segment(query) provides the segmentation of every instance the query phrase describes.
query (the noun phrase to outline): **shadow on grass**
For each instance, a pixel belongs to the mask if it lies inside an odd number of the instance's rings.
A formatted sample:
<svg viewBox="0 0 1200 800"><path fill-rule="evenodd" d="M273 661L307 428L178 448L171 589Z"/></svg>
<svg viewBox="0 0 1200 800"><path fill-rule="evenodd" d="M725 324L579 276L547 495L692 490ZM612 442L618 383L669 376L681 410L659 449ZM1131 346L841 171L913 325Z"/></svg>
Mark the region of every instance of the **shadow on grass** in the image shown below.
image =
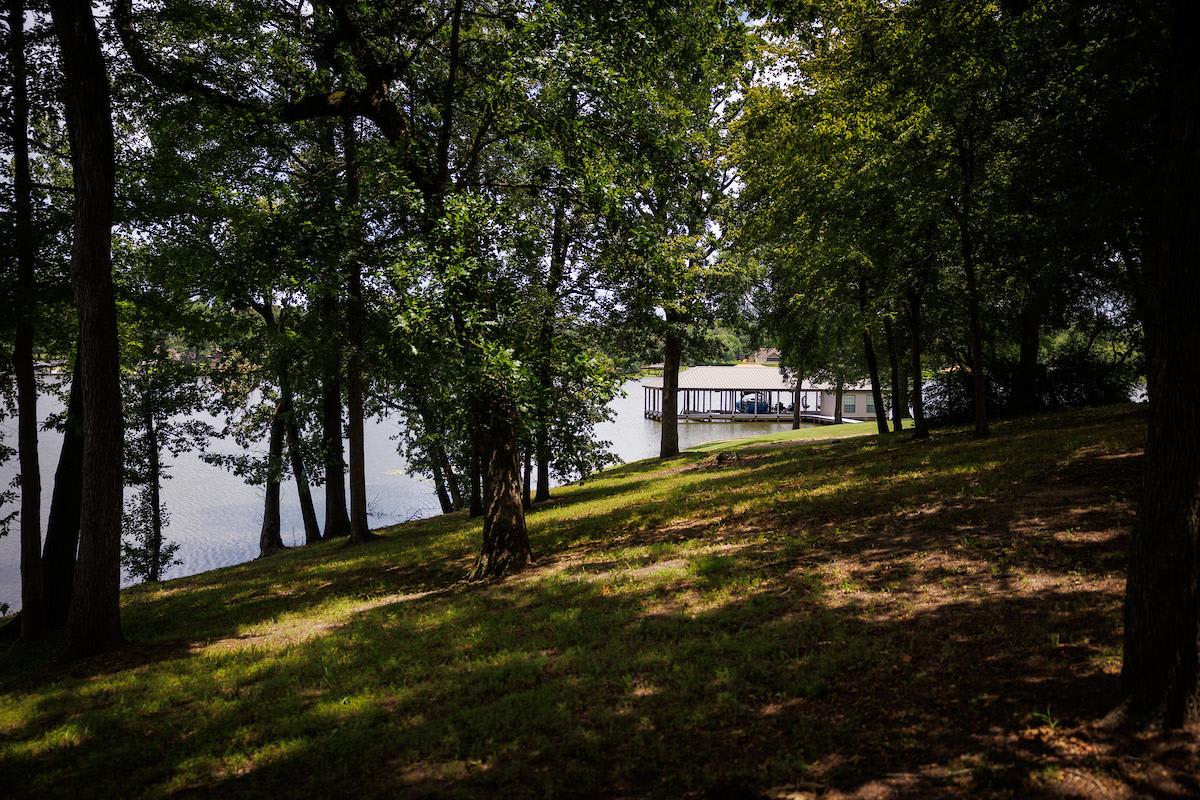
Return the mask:
<svg viewBox="0 0 1200 800"><path fill-rule="evenodd" d="M36 711L51 739L43 748L8 760L5 772L33 795L120 795L132 786L232 796L453 795L560 796L582 793L670 795L784 786L799 780L846 787L885 778L913 763L966 764L990 786L1022 786L1028 767L997 747L990 729L1027 725L1030 709L1044 709L1065 723L1097 713L1114 680L1095 666L1080 665L1048 635L1052 630L1089 640L1111 636L1110 599L1081 592L947 604L895 620L879 620L852 605L832 605L806 583L779 576L702 612L674 612L658 587L618 587L568 580L502 584L450 597L387 605L358 615L348 626L276 652L250 650L162 663L100 690L81 684L46 698ZM712 592L745 575L740 563L695 587ZM920 783L930 790L963 785L930 775Z"/></svg>
<svg viewBox="0 0 1200 800"><path fill-rule="evenodd" d="M0 766L30 796L104 796L133 793L256 796L749 796L772 788L857 790L879 785L912 796L1036 791L1045 769L1096 771L1097 750L1059 748L1053 731L1072 729L1103 714L1115 688L1123 544L1140 441L1135 411L1110 409L1030 422L1002 423L991 440L977 442L950 431L924 443L879 438L766 449L723 461L697 453L572 488L528 518L540 565L528 574L495 584L460 583L477 543L478 524L452 517L399 526L382 542L357 550L334 544L133 594L126 619L151 645L130 663L100 659L64 673L5 672ZM274 639L237 638L263 622L287 633L289 614L312 617L310 625ZM1139 792L1162 789L1116 762L1102 767ZM1177 783L1200 793L1185 769ZM221 647L178 649L225 638Z"/></svg>

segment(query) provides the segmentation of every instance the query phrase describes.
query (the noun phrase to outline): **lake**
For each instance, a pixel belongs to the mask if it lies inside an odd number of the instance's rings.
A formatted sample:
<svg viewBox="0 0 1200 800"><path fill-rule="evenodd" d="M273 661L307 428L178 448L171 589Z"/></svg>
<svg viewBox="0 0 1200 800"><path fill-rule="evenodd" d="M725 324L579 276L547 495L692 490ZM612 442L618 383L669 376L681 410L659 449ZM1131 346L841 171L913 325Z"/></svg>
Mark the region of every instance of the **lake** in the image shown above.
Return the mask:
<svg viewBox="0 0 1200 800"><path fill-rule="evenodd" d="M223 469L203 462L195 453L166 458L171 478L164 483L162 496L171 520L164 535L181 545L177 555L183 563L169 570L166 577L179 577L250 560L257 556L263 489L246 484ZM430 480L407 475L404 461L397 453L394 438L402 427L398 419L367 420L365 436L368 505L372 528L441 513ZM599 438L612 442L612 451L626 463L658 455L660 423L643 418L641 381L628 381L623 394L610 403L616 419L597 427ZM744 437L791 428L787 423L680 423L680 447L685 448L713 440ZM0 602L19 609L19 537L15 522L9 535L0 540ZM42 431L40 441L44 525L49 506L61 437L60 433ZM303 543L303 528L293 483L283 484L282 536L288 546ZM0 485L8 485L18 473L16 457L0 467ZM16 447L16 419L3 421L4 442ZM39 419L62 408L52 396L39 402ZM318 520L324 520L323 491L313 490Z"/></svg>

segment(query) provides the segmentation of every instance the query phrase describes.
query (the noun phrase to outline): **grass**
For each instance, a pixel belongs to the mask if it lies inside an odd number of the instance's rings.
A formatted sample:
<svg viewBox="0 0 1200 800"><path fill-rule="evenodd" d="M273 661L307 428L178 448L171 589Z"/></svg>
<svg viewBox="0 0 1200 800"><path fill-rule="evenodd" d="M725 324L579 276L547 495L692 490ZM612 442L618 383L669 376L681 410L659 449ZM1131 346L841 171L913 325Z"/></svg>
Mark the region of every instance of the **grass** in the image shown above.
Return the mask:
<svg viewBox="0 0 1200 800"><path fill-rule="evenodd" d="M1121 575L1144 424L1136 408L1112 407L997 424L993 438L976 441L960 430L938 432L928 442L868 435L828 442L837 429L821 428L703 447L667 461L648 460L607 471L528 516L538 565L508 580L475 585L462 582L479 542L479 523L457 514L396 526L377 543L355 548L328 542L261 561L124 592L127 649L77 664L57 663L51 643L0 652L0 767L8 797L273 796L806 796L830 790L915 796L1044 794L1083 786L1137 792L1197 792L1195 752L1109 735L1091 725L1113 700L1119 663Z"/></svg>
<svg viewBox="0 0 1200 800"><path fill-rule="evenodd" d="M800 429L779 431L771 433L731 440L723 440L705 443L691 448L692 452L708 453L729 450L739 450L750 446L795 443L801 443L813 440L824 440L829 441L855 437L877 435L878 427L874 419L868 421L835 425L806 425ZM911 428L912 420L903 420L903 429Z"/></svg>

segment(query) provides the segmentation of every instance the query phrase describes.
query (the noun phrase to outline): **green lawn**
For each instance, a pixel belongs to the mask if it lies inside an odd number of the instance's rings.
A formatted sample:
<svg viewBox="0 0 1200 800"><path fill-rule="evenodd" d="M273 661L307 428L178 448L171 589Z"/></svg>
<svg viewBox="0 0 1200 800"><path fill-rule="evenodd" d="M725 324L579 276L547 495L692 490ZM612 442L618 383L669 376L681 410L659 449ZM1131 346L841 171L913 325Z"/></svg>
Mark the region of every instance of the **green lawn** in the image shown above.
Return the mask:
<svg viewBox="0 0 1200 800"><path fill-rule="evenodd" d="M130 646L118 653L67 666L52 660L52 644L0 652L0 768L7 796L140 797L207 795L280 797L501 796L753 796L881 789L911 796L1038 793L1071 785L1076 776L1121 787L1149 780L1146 754L1089 726L1111 703L1119 664L1120 575L1143 434L1141 411L1120 406L997 424L993 438L973 441L963 430L938 431L929 442L869 435L825 441L849 428L816 428L626 465L557 492L556 500L528 517L538 564L521 576L486 584L463 583L481 535L478 522L454 515L396 526L380 542L356 548L330 542L257 562L125 592L124 619ZM1196 764L1166 760L1154 780L1186 783ZM796 434L817 439L794 447Z"/></svg>
<svg viewBox="0 0 1200 800"><path fill-rule="evenodd" d="M762 445L806 442L810 440L833 440L854 437L876 435L878 431L877 423L873 420L865 422L821 425L808 424L798 429L781 431L738 439L709 442L690 448L694 452L710 453L724 450L733 450L742 449L752 445ZM903 420L904 429L911 428L912 420Z"/></svg>

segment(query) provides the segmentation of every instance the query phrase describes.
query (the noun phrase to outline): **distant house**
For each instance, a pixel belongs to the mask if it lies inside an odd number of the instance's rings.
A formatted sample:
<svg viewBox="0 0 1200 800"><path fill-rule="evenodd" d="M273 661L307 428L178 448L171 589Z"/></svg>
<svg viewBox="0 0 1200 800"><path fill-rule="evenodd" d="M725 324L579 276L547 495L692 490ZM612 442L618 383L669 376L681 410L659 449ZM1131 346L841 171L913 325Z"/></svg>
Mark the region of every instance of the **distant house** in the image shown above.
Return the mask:
<svg viewBox="0 0 1200 800"><path fill-rule="evenodd" d="M843 387L842 404L842 414L843 418L862 419L874 419L876 410L872 391L869 381L856 384L848 384ZM821 413L833 416L836 408L834 387L824 384L821 390Z"/></svg>
<svg viewBox="0 0 1200 800"><path fill-rule="evenodd" d="M756 351L752 357L752 360L759 365L779 367L781 362L781 354L779 350L774 348L764 348Z"/></svg>

